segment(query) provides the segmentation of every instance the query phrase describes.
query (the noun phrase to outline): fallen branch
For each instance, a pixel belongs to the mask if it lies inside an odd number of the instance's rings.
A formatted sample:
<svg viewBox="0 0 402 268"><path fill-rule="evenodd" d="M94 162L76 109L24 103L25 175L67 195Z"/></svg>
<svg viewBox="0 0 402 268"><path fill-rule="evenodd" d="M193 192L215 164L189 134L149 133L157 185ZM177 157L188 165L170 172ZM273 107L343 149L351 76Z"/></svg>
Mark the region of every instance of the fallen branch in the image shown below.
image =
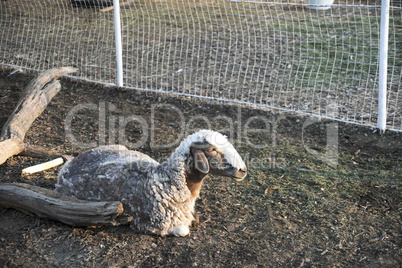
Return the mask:
<svg viewBox="0 0 402 268"><path fill-rule="evenodd" d="M41 147L29 145L30 144L25 144L25 146L24 150L19 154L22 155L40 158L56 158L61 157L66 160L70 160L68 159L72 157L71 156L65 155L63 155L58 152L56 152L52 150L47 150Z"/></svg>
<svg viewBox="0 0 402 268"><path fill-rule="evenodd" d="M11 156L19 154L22 152L28 153L30 151L26 144L23 141L28 130L34 121L44 110L55 95L60 91L61 87L60 82L55 79L70 73L76 72L77 68L67 67L57 69L53 69L43 72L30 82L24 91L14 111L5 124L2 129L0 137L0 164L4 163ZM46 151L43 149L42 153Z"/></svg>
<svg viewBox="0 0 402 268"><path fill-rule="evenodd" d="M0 184L0 206L7 208L13 208L21 211L27 214L33 214L42 218L47 218L59 221L69 225L78 226L120 225L129 223L133 218L123 214L123 207L122 203L118 201L104 202L93 202L81 200L47 189L26 184L20 183L14 184Z"/></svg>
<svg viewBox="0 0 402 268"><path fill-rule="evenodd" d="M20 153L24 150L25 146L24 142L21 139L13 137L12 138L1 141L1 137L0 140L0 165L5 162L8 158L14 155L16 155Z"/></svg>

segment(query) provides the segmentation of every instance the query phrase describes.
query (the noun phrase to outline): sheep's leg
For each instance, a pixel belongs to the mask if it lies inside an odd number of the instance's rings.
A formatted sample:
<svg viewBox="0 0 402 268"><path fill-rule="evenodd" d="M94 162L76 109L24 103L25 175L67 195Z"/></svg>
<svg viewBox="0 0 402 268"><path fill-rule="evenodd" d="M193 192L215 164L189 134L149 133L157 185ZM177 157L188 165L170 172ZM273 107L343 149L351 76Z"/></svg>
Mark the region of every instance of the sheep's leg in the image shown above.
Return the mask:
<svg viewBox="0 0 402 268"><path fill-rule="evenodd" d="M191 227L192 226L194 228L198 227L200 225L199 216L197 212L193 212L194 221L193 219Z"/></svg>
<svg viewBox="0 0 402 268"><path fill-rule="evenodd" d="M181 226L177 226L169 230L168 235L171 235L183 237L188 235L190 231L188 227L183 225Z"/></svg>

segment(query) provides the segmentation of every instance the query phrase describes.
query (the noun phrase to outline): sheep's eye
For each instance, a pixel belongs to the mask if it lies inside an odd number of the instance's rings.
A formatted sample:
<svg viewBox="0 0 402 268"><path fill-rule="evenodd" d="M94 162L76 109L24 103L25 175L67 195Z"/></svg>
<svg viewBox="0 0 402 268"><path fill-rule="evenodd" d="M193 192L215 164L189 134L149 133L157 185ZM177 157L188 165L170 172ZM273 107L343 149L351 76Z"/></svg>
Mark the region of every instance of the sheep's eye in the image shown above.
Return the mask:
<svg viewBox="0 0 402 268"><path fill-rule="evenodd" d="M212 160L211 158L210 165L215 168L219 167L219 161L216 160L218 159L213 158Z"/></svg>

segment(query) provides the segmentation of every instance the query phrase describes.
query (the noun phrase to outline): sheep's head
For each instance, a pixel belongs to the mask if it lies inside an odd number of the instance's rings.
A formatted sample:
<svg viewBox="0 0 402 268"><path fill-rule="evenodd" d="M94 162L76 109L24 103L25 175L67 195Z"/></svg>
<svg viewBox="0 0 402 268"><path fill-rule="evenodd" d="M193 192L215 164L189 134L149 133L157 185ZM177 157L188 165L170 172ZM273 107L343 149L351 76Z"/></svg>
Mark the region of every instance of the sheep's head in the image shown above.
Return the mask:
<svg viewBox="0 0 402 268"><path fill-rule="evenodd" d="M235 161L231 161L233 157L239 158L238 153L234 149L231 155L226 155L216 146L207 142L196 142L192 144L192 145L190 150L193 158L193 168L197 170L203 174L208 174L224 176L229 177L236 181L242 181L246 177L247 173L247 169L244 163L236 163ZM238 164L243 164L240 166L236 165ZM237 154L236 157L232 154Z"/></svg>
<svg viewBox="0 0 402 268"><path fill-rule="evenodd" d="M181 155L186 159L189 155L193 161L191 165L192 170L197 172L204 176L209 173L213 175L218 175L230 177L236 181L240 181L244 179L247 174L247 168L241 157L233 146L223 134L210 130L201 130L187 137L176 150L176 154Z"/></svg>
<svg viewBox="0 0 402 268"><path fill-rule="evenodd" d="M241 157L231 143L227 140L226 136L214 131L208 130L201 130L187 137L177 148L170 159L174 161L186 161L186 180L192 196L196 198L198 197L203 178L209 173L213 175L217 175L230 177L237 182L243 180L247 174L247 168Z"/></svg>

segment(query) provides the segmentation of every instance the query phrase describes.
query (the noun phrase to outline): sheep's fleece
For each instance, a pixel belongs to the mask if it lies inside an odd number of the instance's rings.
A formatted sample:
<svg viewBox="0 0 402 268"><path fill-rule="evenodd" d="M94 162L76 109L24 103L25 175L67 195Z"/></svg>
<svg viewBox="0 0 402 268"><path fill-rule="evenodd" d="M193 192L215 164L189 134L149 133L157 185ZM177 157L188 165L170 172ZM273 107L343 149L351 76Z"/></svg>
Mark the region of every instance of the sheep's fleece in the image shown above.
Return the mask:
<svg viewBox="0 0 402 268"><path fill-rule="evenodd" d="M64 165L59 174L55 191L81 199L93 201L122 201L125 212L134 217L131 226L137 232L157 234L163 236L168 234L179 235L186 235L193 219L195 198L192 198L186 183L185 173L186 169L186 161L190 156L190 147L193 142L208 142L218 147L232 165L240 168L245 166L239 154L222 134L209 130L201 130L187 137L172 154L169 159L161 164L146 155L136 151L132 151L123 146L115 145L99 147L82 153ZM174 229L179 226L179 230Z"/></svg>

